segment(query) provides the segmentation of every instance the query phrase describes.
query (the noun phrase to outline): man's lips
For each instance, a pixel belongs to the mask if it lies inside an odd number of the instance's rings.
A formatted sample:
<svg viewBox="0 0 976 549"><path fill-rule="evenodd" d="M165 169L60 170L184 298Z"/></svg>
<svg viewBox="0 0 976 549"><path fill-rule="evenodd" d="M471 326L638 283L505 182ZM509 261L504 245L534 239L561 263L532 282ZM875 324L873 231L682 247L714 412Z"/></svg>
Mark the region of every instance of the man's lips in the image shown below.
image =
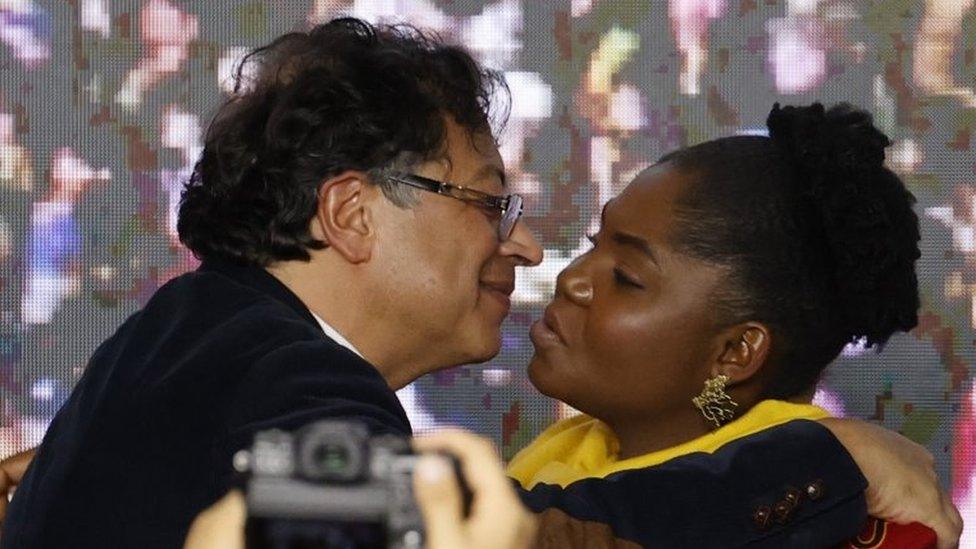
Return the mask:
<svg viewBox="0 0 976 549"><path fill-rule="evenodd" d="M481 285L489 289L502 293L507 296L509 296L513 293L515 286L514 280L500 280L498 281L481 281Z"/></svg>
<svg viewBox="0 0 976 549"><path fill-rule="evenodd" d="M511 304L511 299L510 297L514 290L514 281L504 280L497 281L481 281L480 286L494 296L507 308L509 308Z"/></svg>

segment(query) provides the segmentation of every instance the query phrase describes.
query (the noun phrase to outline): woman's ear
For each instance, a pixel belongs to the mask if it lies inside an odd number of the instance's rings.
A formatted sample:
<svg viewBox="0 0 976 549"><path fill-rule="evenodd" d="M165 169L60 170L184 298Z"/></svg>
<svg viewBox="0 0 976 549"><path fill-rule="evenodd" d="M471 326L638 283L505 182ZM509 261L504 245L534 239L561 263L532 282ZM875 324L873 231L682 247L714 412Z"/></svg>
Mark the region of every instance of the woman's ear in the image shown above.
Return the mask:
<svg viewBox="0 0 976 549"><path fill-rule="evenodd" d="M770 353L771 339L769 330L765 325L755 322L748 322L731 327L725 331L722 338L723 346L718 358L713 367L712 376L723 374L728 376L730 385L744 382L753 378L764 366Z"/></svg>
<svg viewBox="0 0 976 549"><path fill-rule="evenodd" d="M369 184L365 173L358 171L346 171L324 181L319 189L317 210L310 229L314 237L325 241L329 247L342 256L346 261L356 264L369 261L372 254L375 232L372 203L377 194L374 187Z"/></svg>

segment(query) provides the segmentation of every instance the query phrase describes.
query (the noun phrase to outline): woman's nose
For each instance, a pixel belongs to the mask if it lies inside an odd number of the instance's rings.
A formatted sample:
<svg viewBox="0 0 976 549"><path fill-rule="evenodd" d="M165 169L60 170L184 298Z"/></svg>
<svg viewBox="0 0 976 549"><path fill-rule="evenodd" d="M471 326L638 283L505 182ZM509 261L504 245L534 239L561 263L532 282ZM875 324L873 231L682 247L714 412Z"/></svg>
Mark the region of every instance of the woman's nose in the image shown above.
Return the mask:
<svg viewBox="0 0 976 549"><path fill-rule="evenodd" d="M586 306L591 302L593 294L593 286L585 265L585 257L578 257L557 276L556 293L579 305Z"/></svg>

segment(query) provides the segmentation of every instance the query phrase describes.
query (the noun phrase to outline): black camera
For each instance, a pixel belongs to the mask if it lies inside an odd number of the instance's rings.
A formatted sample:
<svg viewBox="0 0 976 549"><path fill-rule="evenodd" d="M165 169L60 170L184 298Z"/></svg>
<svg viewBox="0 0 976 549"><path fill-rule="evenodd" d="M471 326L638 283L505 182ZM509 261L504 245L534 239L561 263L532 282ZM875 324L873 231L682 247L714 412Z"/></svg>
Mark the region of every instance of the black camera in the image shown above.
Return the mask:
<svg viewBox="0 0 976 549"><path fill-rule="evenodd" d="M353 421L323 420L309 425L293 433L277 430L270 430L257 433L250 451L243 451L234 457L236 470L250 472L246 495L248 519L246 527L246 545L248 549L379 548L413 549L424 547L423 522L413 496L412 473L418 457L412 452L408 438L392 436L371 436L364 425Z"/></svg>

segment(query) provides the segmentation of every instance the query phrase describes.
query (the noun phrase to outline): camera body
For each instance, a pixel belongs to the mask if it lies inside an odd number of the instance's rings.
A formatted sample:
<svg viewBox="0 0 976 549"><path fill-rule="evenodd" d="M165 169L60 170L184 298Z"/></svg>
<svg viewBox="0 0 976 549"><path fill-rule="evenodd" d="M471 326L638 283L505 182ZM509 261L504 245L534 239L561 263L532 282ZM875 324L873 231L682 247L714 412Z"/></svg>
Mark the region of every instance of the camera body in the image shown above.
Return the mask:
<svg viewBox="0 0 976 549"><path fill-rule="evenodd" d="M412 475L418 456L413 453L408 439L391 435L371 436L365 426L354 421L321 420L292 433L274 429L257 433L250 451L239 452L234 458L236 470L250 472L246 495L248 518L246 537L248 549L267 548L381 548L414 549L424 546L423 521L413 495Z"/></svg>

